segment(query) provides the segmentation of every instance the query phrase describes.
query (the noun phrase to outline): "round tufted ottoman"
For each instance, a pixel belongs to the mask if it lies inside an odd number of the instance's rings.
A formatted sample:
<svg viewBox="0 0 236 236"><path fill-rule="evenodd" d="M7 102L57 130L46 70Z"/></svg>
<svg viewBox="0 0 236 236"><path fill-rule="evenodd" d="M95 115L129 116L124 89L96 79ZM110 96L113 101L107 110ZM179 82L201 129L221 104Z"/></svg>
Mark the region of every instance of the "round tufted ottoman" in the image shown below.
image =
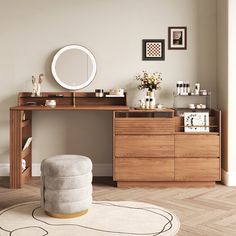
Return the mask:
<svg viewBox="0 0 236 236"><path fill-rule="evenodd" d="M50 216L61 218L65 218L76 217L85 214L90 206L92 202L92 164L91 160L87 157L78 155L59 155L44 159L41 164L41 205L45 212Z"/></svg>

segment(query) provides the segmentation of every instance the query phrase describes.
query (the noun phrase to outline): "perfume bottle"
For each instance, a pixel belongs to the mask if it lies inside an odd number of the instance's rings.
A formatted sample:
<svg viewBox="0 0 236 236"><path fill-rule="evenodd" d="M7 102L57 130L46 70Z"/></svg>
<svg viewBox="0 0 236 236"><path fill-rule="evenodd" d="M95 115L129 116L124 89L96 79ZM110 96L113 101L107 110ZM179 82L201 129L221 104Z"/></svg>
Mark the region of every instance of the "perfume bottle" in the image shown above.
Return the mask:
<svg viewBox="0 0 236 236"><path fill-rule="evenodd" d="M155 97L150 97L150 108L153 109L154 109L156 104L155 101Z"/></svg>
<svg viewBox="0 0 236 236"><path fill-rule="evenodd" d="M183 92L183 81L177 81L176 86L176 93L177 95L181 95Z"/></svg>
<svg viewBox="0 0 236 236"><path fill-rule="evenodd" d="M150 97L148 96L146 96L145 101L145 108L148 109L150 108Z"/></svg>
<svg viewBox="0 0 236 236"><path fill-rule="evenodd" d="M195 95L199 95L200 89L200 83L196 83L195 86Z"/></svg>

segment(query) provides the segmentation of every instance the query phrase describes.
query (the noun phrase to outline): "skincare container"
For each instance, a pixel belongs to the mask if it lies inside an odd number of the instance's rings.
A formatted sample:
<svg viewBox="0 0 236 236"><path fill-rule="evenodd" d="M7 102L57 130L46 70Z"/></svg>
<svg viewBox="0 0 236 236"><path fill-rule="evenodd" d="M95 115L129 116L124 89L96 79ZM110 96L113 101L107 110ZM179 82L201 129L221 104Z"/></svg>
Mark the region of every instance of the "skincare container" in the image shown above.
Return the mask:
<svg viewBox="0 0 236 236"><path fill-rule="evenodd" d="M95 96L98 97L103 97L104 96L103 89L95 89Z"/></svg>

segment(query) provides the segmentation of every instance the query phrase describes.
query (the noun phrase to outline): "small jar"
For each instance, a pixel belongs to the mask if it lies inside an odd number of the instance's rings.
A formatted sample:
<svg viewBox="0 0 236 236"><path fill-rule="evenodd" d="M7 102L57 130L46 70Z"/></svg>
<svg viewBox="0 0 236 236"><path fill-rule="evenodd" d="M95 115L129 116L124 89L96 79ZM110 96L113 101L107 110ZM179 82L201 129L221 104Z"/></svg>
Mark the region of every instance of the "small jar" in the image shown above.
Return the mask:
<svg viewBox="0 0 236 236"><path fill-rule="evenodd" d="M104 96L103 89L95 89L95 96L98 97L103 97Z"/></svg>
<svg viewBox="0 0 236 236"><path fill-rule="evenodd" d="M200 90L199 94L205 96L208 94L207 90Z"/></svg>
<svg viewBox="0 0 236 236"><path fill-rule="evenodd" d="M191 109L195 109L195 104L189 104L189 108Z"/></svg>
<svg viewBox="0 0 236 236"><path fill-rule="evenodd" d="M45 106L54 108L55 106L56 108L56 100L46 100L45 102Z"/></svg>

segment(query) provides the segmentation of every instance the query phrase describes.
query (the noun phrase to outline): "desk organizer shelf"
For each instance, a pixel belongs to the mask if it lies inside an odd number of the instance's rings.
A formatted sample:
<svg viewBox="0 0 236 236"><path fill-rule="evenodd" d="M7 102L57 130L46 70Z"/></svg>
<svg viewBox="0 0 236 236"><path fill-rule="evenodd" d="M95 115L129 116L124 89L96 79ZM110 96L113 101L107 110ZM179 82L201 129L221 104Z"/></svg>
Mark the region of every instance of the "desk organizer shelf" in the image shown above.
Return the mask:
<svg viewBox="0 0 236 236"><path fill-rule="evenodd" d="M96 97L94 92L47 92L41 93L41 97L33 97L32 98L31 93L23 92L24 93L19 93L18 98L18 106L26 106L30 103L35 103L36 106L44 106L46 101L51 99L56 100L56 107L64 106L62 107L80 106L127 106L127 101L126 92L123 97L106 97L105 95L109 93L104 94L104 97Z"/></svg>
<svg viewBox="0 0 236 236"><path fill-rule="evenodd" d="M191 103L197 105L197 104L201 104L201 103L206 105L206 108L211 109L211 93L206 95L178 95L174 93L173 94L173 107L176 109L183 108L187 108L190 102Z"/></svg>

